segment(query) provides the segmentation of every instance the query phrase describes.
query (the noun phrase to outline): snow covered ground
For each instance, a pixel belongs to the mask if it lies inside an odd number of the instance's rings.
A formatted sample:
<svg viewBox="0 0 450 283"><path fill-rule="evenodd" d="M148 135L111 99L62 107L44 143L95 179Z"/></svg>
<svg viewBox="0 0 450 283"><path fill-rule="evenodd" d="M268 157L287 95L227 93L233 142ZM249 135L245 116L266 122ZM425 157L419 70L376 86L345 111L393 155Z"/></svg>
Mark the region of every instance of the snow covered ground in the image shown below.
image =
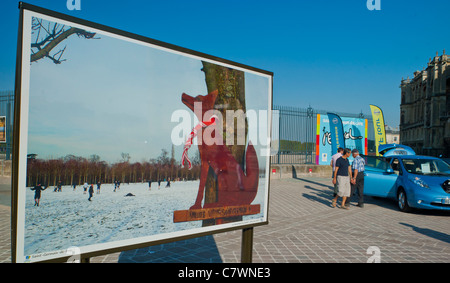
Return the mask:
<svg viewBox="0 0 450 283"><path fill-rule="evenodd" d="M195 181L171 183L171 188L165 188L166 182L162 183L159 190L156 182L152 183L152 187L149 191L148 183L126 184L121 184L120 190L113 192L114 188L113 184L102 184L100 194L96 194L96 185L94 185L94 193L92 201L88 201L89 193L83 194L83 187L78 185L74 192L72 187L62 186L62 192L53 192L53 186L42 192L39 208L34 206L34 192L27 188L26 197L25 236L25 255L29 255L58 250L66 249L71 246L85 246L111 242L197 228L201 227L202 221L179 223L173 223L173 211L178 210L185 210L194 204L197 195L199 182ZM260 179L259 190L253 204L261 204L261 213L263 210L265 185L264 179ZM262 217L262 213L257 215L245 216L244 220ZM136 196L125 197L129 192Z"/></svg>

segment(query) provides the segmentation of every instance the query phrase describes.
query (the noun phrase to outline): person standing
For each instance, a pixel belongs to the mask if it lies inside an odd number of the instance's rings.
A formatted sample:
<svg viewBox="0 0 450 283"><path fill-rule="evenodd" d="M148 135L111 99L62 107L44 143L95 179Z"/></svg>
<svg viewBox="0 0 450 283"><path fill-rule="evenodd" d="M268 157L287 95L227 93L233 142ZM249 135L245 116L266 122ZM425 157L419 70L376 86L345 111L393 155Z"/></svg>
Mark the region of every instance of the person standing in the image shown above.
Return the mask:
<svg viewBox="0 0 450 283"><path fill-rule="evenodd" d="M47 188L42 188L41 184L39 183L33 188L30 189L36 192L35 193L34 198L35 202L34 206L39 206L39 204L41 196L41 191L43 191Z"/></svg>
<svg viewBox="0 0 450 283"><path fill-rule="evenodd" d="M85 182L83 186L83 194L86 194L87 190L89 186L87 182Z"/></svg>
<svg viewBox="0 0 450 283"><path fill-rule="evenodd" d="M352 169L352 174L353 178L351 180L351 192L350 196L347 200L346 205L349 206L353 195L357 190L358 198L358 206L362 208L364 207L364 196L363 198L364 190L364 178L365 164L365 160L360 155L358 149L352 149L352 155L354 159L351 167Z"/></svg>
<svg viewBox="0 0 450 283"><path fill-rule="evenodd" d="M94 186L92 183L89 188L89 196L88 200L91 201L92 196L93 198L94 190Z"/></svg>
<svg viewBox="0 0 450 283"><path fill-rule="evenodd" d="M332 179L334 179L334 175L336 164L337 159L341 157L344 150L343 148L339 147L336 154L333 155L331 159L330 165L332 168ZM337 193L337 186L335 183L334 188L334 192L333 197L336 197Z"/></svg>
<svg viewBox="0 0 450 283"><path fill-rule="evenodd" d="M101 183L100 179L97 183L97 194L100 194Z"/></svg>
<svg viewBox="0 0 450 283"><path fill-rule="evenodd" d="M350 181L352 178L352 173L348 158L350 155L350 149L344 149L342 157L338 158L336 162L336 167L334 173L333 184L337 184L338 192L334 199L332 201L332 208L336 207L338 197L342 197L341 208L346 209L350 209L346 205L346 200L350 195L351 189L350 185Z"/></svg>

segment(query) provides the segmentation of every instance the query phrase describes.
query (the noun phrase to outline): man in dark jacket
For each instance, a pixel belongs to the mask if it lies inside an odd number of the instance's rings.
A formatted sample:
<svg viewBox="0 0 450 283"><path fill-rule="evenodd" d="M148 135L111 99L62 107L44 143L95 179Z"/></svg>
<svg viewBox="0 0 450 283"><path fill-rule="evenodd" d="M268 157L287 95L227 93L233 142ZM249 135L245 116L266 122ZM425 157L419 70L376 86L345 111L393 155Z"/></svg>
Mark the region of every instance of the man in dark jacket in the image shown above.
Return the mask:
<svg viewBox="0 0 450 283"><path fill-rule="evenodd" d="M89 188L89 196L88 200L91 201L92 196L93 198L94 190L94 186L92 183Z"/></svg>
<svg viewBox="0 0 450 283"><path fill-rule="evenodd" d="M33 188L30 189L36 192L35 193L34 198L35 202L34 206L39 206L39 204L41 196L41 191L43 191L47 188L43 188L39 182L38 185Z"/></svg>

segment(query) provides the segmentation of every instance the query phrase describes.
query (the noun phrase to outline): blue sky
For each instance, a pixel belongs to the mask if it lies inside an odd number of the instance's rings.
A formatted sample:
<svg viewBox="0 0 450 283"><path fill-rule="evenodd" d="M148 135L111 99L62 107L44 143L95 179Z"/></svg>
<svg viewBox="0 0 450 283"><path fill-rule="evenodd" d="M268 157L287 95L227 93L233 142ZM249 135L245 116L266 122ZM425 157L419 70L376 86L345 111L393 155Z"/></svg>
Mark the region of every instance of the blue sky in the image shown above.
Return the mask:
<svg viewBox="0 0 450 283"><path fill-rule="evenodd" d="M268 1L264 0L230 0L224 1L202 0L145 1L81 0L81 11L69 11L66 7L66 0L29 0L28 3L121 29L274 72L274 104L304 107L310 105L315 108L334 111L370 113L369 104L376 104L384 110L387 124L394 126L399 123L400 80L425 67L428 59L444 49L450 50L450 40L448 28L448 12L450 8L450 0L421 1L417 0L381 0L381 11L369 11L366 7L366 0L325 1L295 0ZM0 26L2 37L0 48L0 89L13 89L17 34L18 12L16 0L1 0L0 5Z"/></svg>

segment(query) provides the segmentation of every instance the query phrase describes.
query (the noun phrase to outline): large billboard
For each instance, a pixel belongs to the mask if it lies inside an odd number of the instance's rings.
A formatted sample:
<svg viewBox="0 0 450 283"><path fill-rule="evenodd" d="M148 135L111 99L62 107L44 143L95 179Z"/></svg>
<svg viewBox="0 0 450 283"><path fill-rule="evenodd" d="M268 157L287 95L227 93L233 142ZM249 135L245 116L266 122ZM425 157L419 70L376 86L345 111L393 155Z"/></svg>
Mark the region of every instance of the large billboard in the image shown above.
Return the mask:
<svg viewBox="0 0 450 283"><path fill-rule="evenodd" d="M16 87L16 164L13 180L13 261L30 262L62 259L75 252L89 256L235 229L247 228L268 223L269 163L273 73L262 70L29 5L22 3L21 10Z"/></svg>
<svg viewBox="0 0 450 283"><path fill-rule="evenodd" d="M368 150L367 129L368 123L366 119L357 118L341 117L343 128L346 148L354 149L358 149L361 154L367 154ZM316 144L316 164L321 165L330 165L332 155L336 153L332 151L332 143L333 133L330 129L330 123L328 115L323 115L317 114L317 121ZM351 156L349 160L353 160Z"/></svg>

